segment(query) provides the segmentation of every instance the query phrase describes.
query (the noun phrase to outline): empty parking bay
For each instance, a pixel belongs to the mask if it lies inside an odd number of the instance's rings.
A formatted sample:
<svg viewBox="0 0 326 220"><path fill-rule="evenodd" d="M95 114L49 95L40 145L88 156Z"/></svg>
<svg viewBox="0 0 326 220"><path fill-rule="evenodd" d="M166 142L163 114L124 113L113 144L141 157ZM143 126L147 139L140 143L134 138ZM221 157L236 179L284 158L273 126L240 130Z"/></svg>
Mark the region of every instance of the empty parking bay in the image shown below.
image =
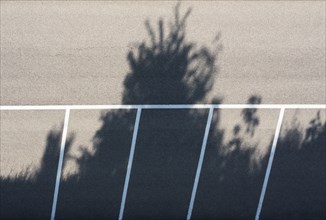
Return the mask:
<svg viewBox="0 0 326 220"><path fill-rule="evenodd" d="M182 219L186 218L199 156L207 119L208 110L143 110L141 117L136 146L135 153L127 197L124 215L124 219Z"/></svg>
<svg viewBox="0 0 326 220"><path fill-rule="evenodd" d="M136 114L136 110L109 110L105 111L95 110L73 110L70 114L70 118L68 132L68 138L72 139L71 144L66 145L62 178L61 179L56 216L58 219L67 218L117 219L118 217L126 172Z"/></svg>
<svg viewBox="0 0 326 220"><path fill-rule="evenodd" d="M284 121L280 137L277 146L274 160L263 206L262 211L261 219L326 219L326 167L325 160L326 156L325 131L325 109L319 110L294 110L285 111Z"/></svg>
<svg viewBox="0 0 326 220"><path fill-rule="evenodd" d="M1 111L1 187L0 191L1 197L0 215L1 219L15 218L46 219L50 218L53 195L61 140L62 129L62 125L64 117L64 111Z"/></svg>
<svg viewBox="0 0 326 220"><path fill-rule="evenodd" d="M271 142L275 132L279 110L264 110L260 109L255 112L249 109L247 111L239 109L229 110L214 110L214 119L210 130L205 157L192 213L192 219L254 219L261 191L267 164L270 153Z"/></svg>

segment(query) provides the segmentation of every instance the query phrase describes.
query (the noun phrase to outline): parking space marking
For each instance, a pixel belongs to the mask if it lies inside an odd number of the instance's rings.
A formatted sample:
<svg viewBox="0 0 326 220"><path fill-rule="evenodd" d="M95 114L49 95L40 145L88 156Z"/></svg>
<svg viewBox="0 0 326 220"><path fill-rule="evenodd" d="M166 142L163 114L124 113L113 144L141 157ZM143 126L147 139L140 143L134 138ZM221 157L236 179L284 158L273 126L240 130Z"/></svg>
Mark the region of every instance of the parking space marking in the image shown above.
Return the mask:
<svg viewBox="0 0 326 220"><path fill-rule="evenodd" d="M212 106L209 111L208 117L206 125L205 132L201 148L201 151L198 164L195 178L193 188L190 202L187 216L187 220L190 220L191 218L193 208L197 190L200 176L203 162L206 148L208 137L209 132L213 115L214 108L213 110Z"/></svg>
<svg viewBox="0 0 326 220"><path fill-rule="evenodd" d="M214 109L245 109L249 108L260 109L280 109L280 112L274 137L271 151L264 179L259 201L256 213L255 220L259 220L260 215L264 199L274 157L277 143L279 136L285 109L326 109L326 104L163 104L159 105L153 104L155 105L40 105L8 106L0 106L0 110L8 111L13 110L65 110L65 116L60 151L56 180L51 215L51 220L54 220L57 204L59 190L61 177L64 154L69 118L70 110L113 109L137 109L137 113L135 123L126 175L119 215L119 220L122 220L124 212L129 182L136 143L139 124L142 109L209 109L209 113L208 117L200 156L196 173L189 207L187 215L187 219L191 219L192 212L199 180L206 147L209 131Z"/></svg>
<svg viewBox="0 0 326 220"><path fill-rule="evenodd" d="M63 161L65 148L67 133L69 120L70 110L71 109L67 108L65 114L64 125L63 129L61 142L60 153L57 171L55 186L53 201L51 215L51 220L54 220L56 211L58 195L59 191L61 177Z"/></svg>
<svg viewBox="0 0 326 220"><path fill-rule="evenodd" d="M164 104L158 105L155 104L151 105L25 105L21 106L17 105L9 106L0 106L0 110L64 110L69 109L74 110L107 109L140 109L138 108L145 109L201 109L205 108L230 109L244 109L248 108L263 109L282 109L280 108L289 109L319 109L326 108L326 104Z"/></svg>
<svg viewBox="0 0 326 220"><path fill-rule="evenodd" d="M264 199L268 182L271 170L274 157L276 149L277 142L279 137L281 127L283 119L285 108L281 108L279 115L279 119L278 120L276 129L272 145L272 147L268 163L266 171L264 180L260 197L256 213L255 220L259 220L260 215Z"/></svg>
<svg viewBox="0 0 326 220"><path fill-rule="evenodd" d="M126 177L125 181L124 186L121 204L120 208L119 219L120 220L122 220L124 212L125 205L128 188L131 171L134 155L136 142L140 119L141 113L141 108L138 108L135 122L132 140L130 153L128 163Z"/></svg>

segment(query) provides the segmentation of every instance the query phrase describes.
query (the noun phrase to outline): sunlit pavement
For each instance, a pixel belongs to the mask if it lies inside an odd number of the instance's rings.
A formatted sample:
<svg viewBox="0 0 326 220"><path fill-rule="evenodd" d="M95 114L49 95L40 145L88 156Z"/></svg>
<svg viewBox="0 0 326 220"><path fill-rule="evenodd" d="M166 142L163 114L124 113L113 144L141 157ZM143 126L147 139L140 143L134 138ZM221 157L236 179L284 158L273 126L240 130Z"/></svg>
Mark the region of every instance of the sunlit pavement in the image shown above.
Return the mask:
<svg viewBox="0 0 326 220"><path fill-rule="evenodd" d="M50 110L1 110L1 161L0 218L61 219L65 218L106 219L321 219L326 219L325 109L260 109L247 112L242 109L137 109L125 110L72 109ZM139 49L137 42L147 39L144 22L147 18L155 25L160 14L165 18L173 18L174 2L137 2L5 2L1 1L1 106L60 105L121 104L128 88L123 82L130 71L128 53ZM224 104L246 103L251 95L261 95L264 104L325 104L325 2L185 2L181 8L193 7L187 31L190 40L205 45L221 31L223 50L218 59L218 73L214 75L215 83L211 90L203 95L209 100L216 96ZM136 85L130 94L138 90ZM198 103L207 103L205 98Z"/></svg>

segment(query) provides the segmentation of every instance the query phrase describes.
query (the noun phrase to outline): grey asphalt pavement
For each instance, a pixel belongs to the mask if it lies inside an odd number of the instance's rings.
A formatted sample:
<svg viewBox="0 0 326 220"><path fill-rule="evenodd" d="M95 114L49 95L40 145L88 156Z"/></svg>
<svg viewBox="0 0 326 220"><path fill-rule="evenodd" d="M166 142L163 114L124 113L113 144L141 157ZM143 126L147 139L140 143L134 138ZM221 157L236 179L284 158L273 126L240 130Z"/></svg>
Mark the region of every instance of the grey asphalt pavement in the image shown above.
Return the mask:
<svg viewBox="0 0 326 220"><path fill-rule="evenodd" d="M128 87L124 82L133 65L128 52L136 52L142 40L150 41L144 23L147 18L154 25L160 15L165 19L173 19L173 8L176 2L164 1L71 2L55 1L1 1L1 105L55 105L122 104L127 90L130 97L139 91L136 83L131 79ZM218 70L209 83L216 82L211 89L199 103L209 103L218 96L224 104L246 103L251 95L260 95L263 103L276 104L326 104L325 39L325 1L273 1L269 2L241 1L189 1L181 4L182 12L188 7L192 8L186 31L188 41L211 48L215 37L220 31L223 48L217 59ZM208 109L195 110L142 110L124 212L124 219L185 219L187 215L207 120ZM280 109L251 111L225 109L214 112L192 214L192 219L254 219L260 197ZM56 214L57 219L69 218L118 219L122 199L136 114L136 110L72 110L70 114ZM64 111L51 110L29 111L13 111L1 110L1 149L0 166L1 195L0 218L50 219L64 117ZM326 219L325 157L326 110L286 109L261 214L261 219ZM139 93L145 97L158 94L144 89ZM184 91L179 87L169 91Z"/></svg>

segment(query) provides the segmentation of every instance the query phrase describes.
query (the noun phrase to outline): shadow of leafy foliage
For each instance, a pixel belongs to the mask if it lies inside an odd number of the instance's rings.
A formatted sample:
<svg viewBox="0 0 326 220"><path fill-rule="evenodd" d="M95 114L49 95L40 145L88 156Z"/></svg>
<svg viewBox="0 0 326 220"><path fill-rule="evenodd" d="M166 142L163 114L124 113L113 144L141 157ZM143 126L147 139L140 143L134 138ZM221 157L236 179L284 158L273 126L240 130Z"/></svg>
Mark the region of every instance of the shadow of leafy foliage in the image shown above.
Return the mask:
<svg viewBox="0 0 326 220"><path fill-rule="evenodd" d="M273 163L273 167L264 205L262 215L266 219L326 219L326 210L325 206L326 202L326 164L325 160L326 156L326 122L322 122L320 116L320 110L310 122L309 126L305 129L294 121L291 127L286 129L283 136L280 137L278 144L275 158Z"/></svg>
<svg viewBox="0 0 326 220"><path fill-rule="evenodd" d="M175 219L186 218L208 115L208 109L198 109L160 110L142 110L124 215L125 219ZM149 21L144 22L151 42L143 41L126 55L130 70L124 82L123 104L175 104L220 103L222 99L216 98L209 100L207 95L211 92L215 77L218 72L218 55L222 47L217 41L211 50L207 45L199 47L186 39L186 22L191 10L181 16L179 3L175 8L174 21L167 26L163 19L158 20L157 33ZM224 140L225 130L220 127L220 112L216 109L214 113L192 217L196 219L254 219L269 154L265 155L258 164L252 164L252 157L258 146L242 147L248 143L244 139L254 136L260 122L256 109L244 109L241 113L245 127L235 123L231 140ZM104 112L100 118L102 125L95 133L93 140L94 153L82 148L81 156L74 159L80 171L61 181L56 218L61 219L118 219L136 114L136 110L112 110ZM325 170L325 126L318 115L304 132L297 127L289 129L280 140L273 170L281 170L280 174L272 173L270 186L263 209L263 218L295 218L303 216L325 216L324 200L322 194L312 193L310 189L324 190L325 175L315 175ZM29 179L27 172L11 178L1 178L1 218L48 218L51 212L52 199L59 149L60 132L51 131L48 136L46 149L41 168L34 179ZM262 99L258 96L253 96L247 102L251 104L260 104ZM67 141L65 155L69 155L72 146L73 136ZM287 195L288 206L281 205L282 192ZM306 184L296 184L304 179L310 179ZM15 209L17 201L23 202ZM288 155L292 155L290 164ZM288 187L292 190L290 195L288 191ZM283 174L287 177L276 177ZM307 186L309 190L305 193Z"/></svg>
<svg viewBox="0 0 326 220"><path fill-rule="evenodd" d="M32 219L48 219L50 218L55 182L58 161L59 157L61 137L61 130L51 130L46 139L46 144L43 156L41 162L40 169L36 171L36 173L31 176L32 170L28 169L23 171L12 177L1 177L0 182L1 188L0 199L1 203L0 210L0 215L1 219L21 219L25 218ZM66 139L66 146L70 146L75 136L72 135Z"/></svg>

